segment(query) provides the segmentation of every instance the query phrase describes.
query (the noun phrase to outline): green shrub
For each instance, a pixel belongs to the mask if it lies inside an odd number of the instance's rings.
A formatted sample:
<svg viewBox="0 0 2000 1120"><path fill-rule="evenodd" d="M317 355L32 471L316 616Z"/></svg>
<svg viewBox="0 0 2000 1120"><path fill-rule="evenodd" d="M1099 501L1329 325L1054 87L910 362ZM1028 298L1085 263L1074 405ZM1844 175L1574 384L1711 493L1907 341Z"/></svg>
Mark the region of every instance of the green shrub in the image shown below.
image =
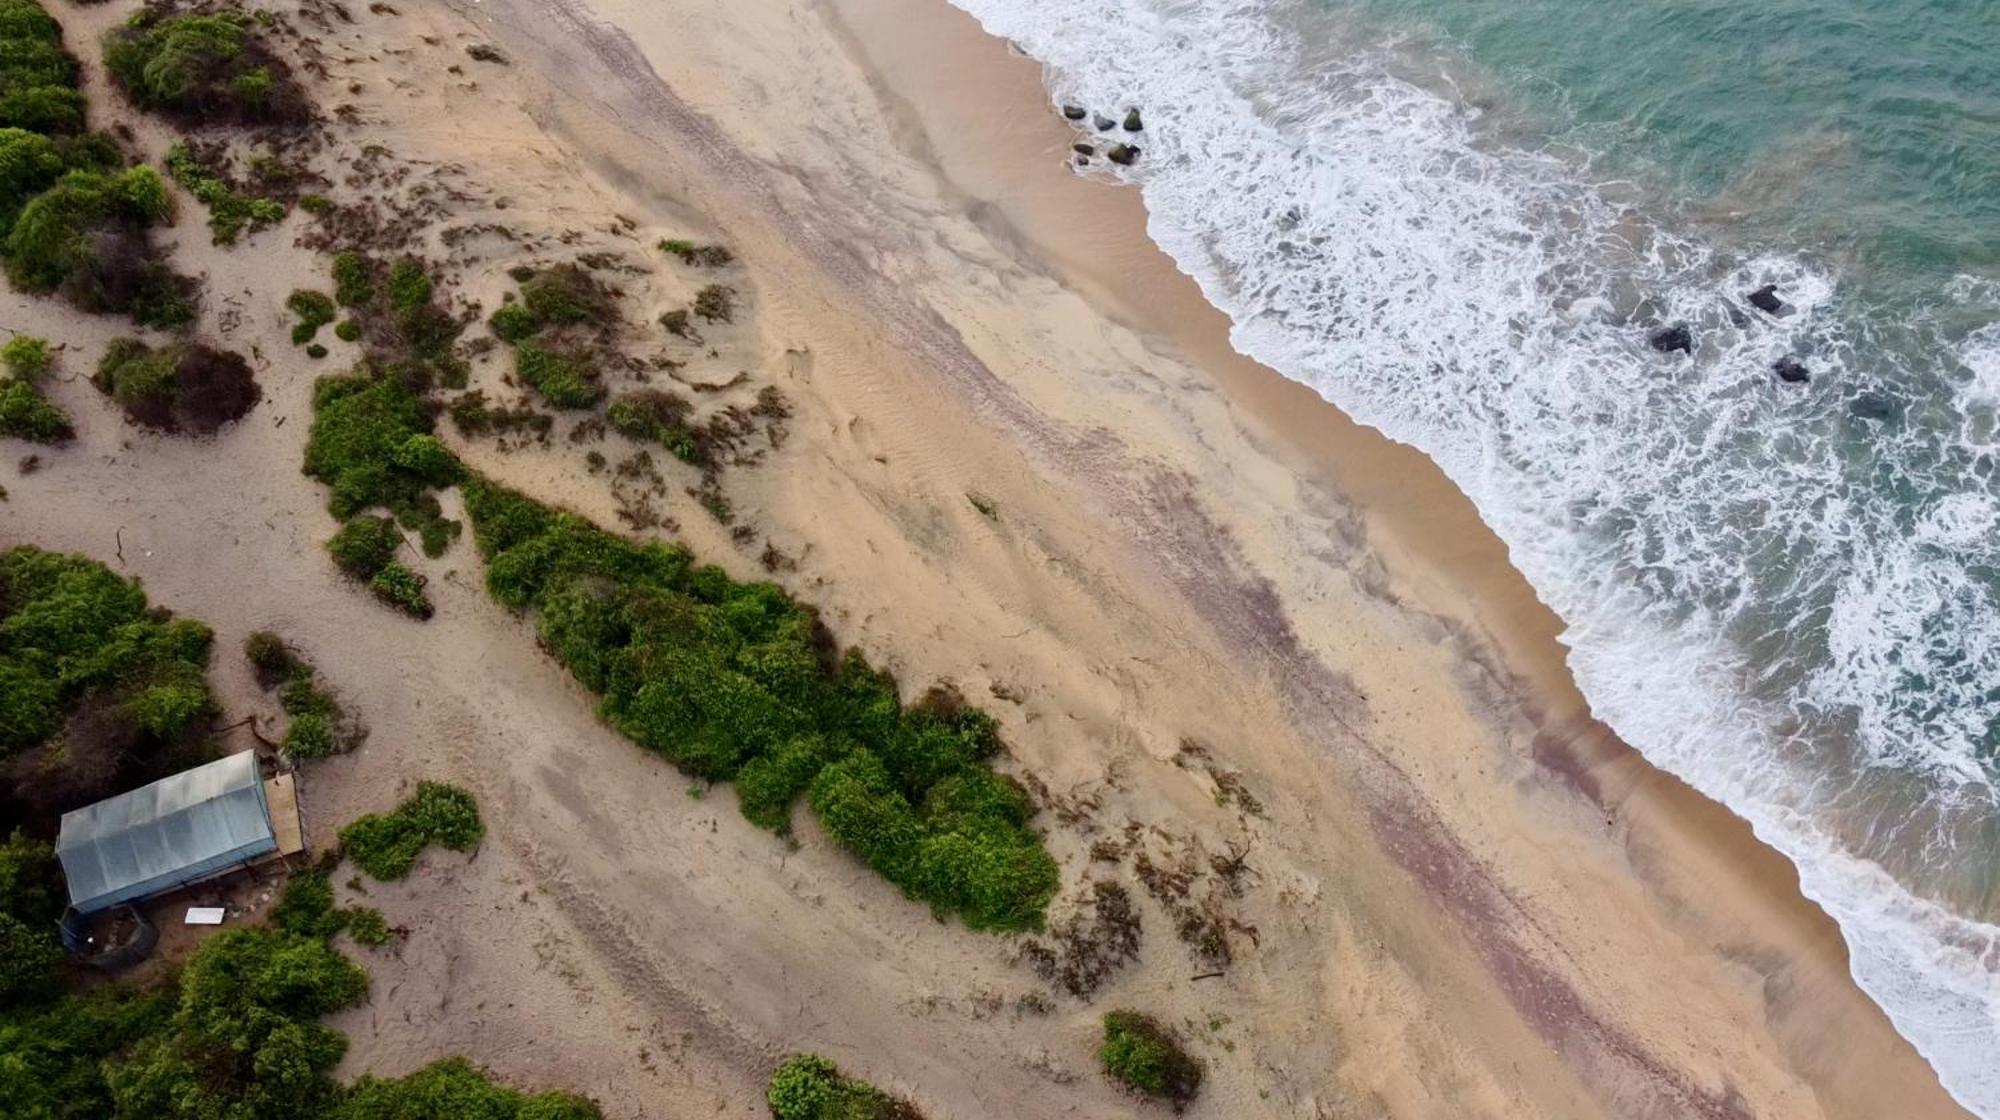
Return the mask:
<svg viewBox="0 0 2000 1120"><path fill-rule="evenodd" d="M613 294L578 265L566 263L542 271L521 285L522 306L537 326L563 326L585 324L605 324L615 320L616 310Z"/></svg>
<svg viewBox="0 0 2000 1120"><path fill-rule="evenodd" d="M93 1120L116 1115L105 1076L105 1069L121 1059L138 1043L163 1031L172 1014L176 996L173 991L143 992L114 987L31 1006L17 1006L0 1015L0 1113L25 1120Z"/></svg>
<svg viewBox="0 0 2000 1120"><path fill-rule="evenodd" d="M817 1055L801 1053L790 1056L772 1075L767 1090L767 1103L775 1120L922 1120L922 1115L912 1104L890 1095L861 1080L843 1076L833 1062Z"/></svg>
<svg viewBox="0 0 2000 1120"><path fill-rule="evenodd" d="M46 340L36 336L17 335L0 348L0 364L4 364L12 377L32 384L38 384L46 378L53 366L53 359Z"/></svg>
<svg viewBox="0 0 2000 1120"><path fill-rule="evenodd" d="M360 1002L367 989L367 975L322 939L263 927L223 931L203 942L181 974L179 1002L167 1030L138 1044L128 1060L111 1066L105 1071L116 1116L314 1118L339 1099L338 1087L327 1075L346 1050L345 1037L315 1020Z"/></svg>
<svg viewBox="0 0 2000 1120"><path fill-rule="evenodd" d="M64 298L84 311L129 313L142 324L169 328L192 320L192 282L173 273L147 235L145 228L170 216L171 202L160 179L150 168L138 167L118 174L100 170L72 170L24 204L7 232L4 245L7 276L16 287L32 293L60 292Z"/></svg>
<svg viewBox="0 0 2000 1120"><path fill-rule="evenodd" d="M393 561L403 539L393 520L387 517L365 516L350 517L327 543L327 547L336 565L344 574L359 580L370 580Z"/></svg>
<svg viewBox="0 0 2000 1120"><path fill-rule="evenodd" d="M0 379L0 437L11 437L39 443L59 443L69 440L75 433L68 416L45 397L37 384L19 377Z"/></svg>
<svg viewBox="0 0 2000 1120"><path fill-rule="evenodd" d="M553 1091L529 1095L493 1083L461 1057L442 1060L399 1079L380 1079L368 1074L360 1078L329 1120L601 1120L601 1113L594 1103L573 1094Z"/></svg>
<svg viewBox="0 0 2000 1120"><path fill-rule="evenodd" d="M308 359L317 360L325 358L329 352L324 345L316 342L307 345L304 350Z"/></svg>
<svg viewBox="0 0 2000 1120"><path fill-rule="evenodd" d="M170 146L164 161L170 176L210 210L210 226L213 243L220 245L233 244L246 228L253 231L284 220L287 210L280 200L247 194L237 189L184 142Z"/></svg>
<svg viewBox="0 0 2000 1120"><path fill-rule="evenodd" d="M360 307L372 301L375 293L374 265L364 256L354 252L343 252L335 256L332 270L336 285L336 300L340 305L348 307Z"/></svg>
<svg viewBox="0 0 2000 1120"><path fill-rule="evenodd" d="M388 814L371 814L357 819L339 832L340 848L362 871L379 880L395 880L405 877L424 848L434 843L459 852L471 849L484 837L476 802L468 792L441 782L421 781L414 795Z"/></svg>
<svg viewBox="0 0 2000 1120"><path fill-rule="evenodd" d="M701 779L739 782L739 803L750 820L780 829L801 792L831 836L912 896L977 928L1037 928L1059 881L1058 869L1027 822L1032 808L1021 793L987 767L999 744L991 718L942 694L906 711L891 679L870 669L857 654L832 665L811 613L769 583L735 584L718 569L694 567L686 551L664 544L630 542L477 478L463 487L490 594L509 606L535 609L542 646L600 698L599 715L623 734Z"/></svg>
<svg viewBox="0 0 2000 1120"><path fill-rule="evenodd" d="M603 394L595 371L588 368L580 357L565 351L546 348L533 342L524 342L515 347L516 371L521 380L534 388L554 407L564 409L581 409L593 407Z"/></svg>
<svg viewBox="0 0 2000 1120"><path fill-rule="evenodd" d="M1166 1028L1148 1016L1132 1011L1113 1011L1103 1017L1103 1039L1098 1056L1107 1075L1138 1094L1168 1101L1179 1111L1197 1096L1204 1073L1200 1062L1185 1051Z"/></svg>
<svg viewBox="0 0 2000 1120"><path fill-rule="evenodd" d="M699 465L709 461L710 454L702 434L688 422L694 407L684 398L667 390L641 389L620 396L607 408L606 420L613 429L634 440L659 443L684 462Z"/></svg>
<svg viewBox="0 0 2000 1120"><path fill-rule="evenodd" d="M432 437L435 423L427 403L396 379L364 374L324 377L314 385L314 419L306 447L304 473L332 487L328 508L335 516L344 519L371 508L385 508L407 523L421 524L433 518L421 500L430 489L456 478L461 469Z"/></svg>
<svg viewBox="0 0 2000 1120"><path fill-rule="evenodd" d="M46 755L33 766L0 771L0 800L11 799L18 815L11 823L51 828L60 812L157 778L199 758L197 733L216 711L205 683L211 633L201 624L149 609L141 587L88 558L19 547L0 553L0 697L0 758L53 742L72 719L76 728L62 737L63 750Z"/></svg>
<svg viewBox="0 0 2000 1120"><path fill-rule="evenodd" d="M63 953L53 925L32 925L9 914L0 913L0 1008L40 999L52 994L57 989Z"/></svg>
<svg viewBox="0 0 2000 1120"><path fill-rule="evenodd" d="M284 66L259 39L258 24L242 11L173 14L170 9L147 7L105 39L104 63L115 84L137 105L194 126L234 122L300 124L311 118L309 105Z"/></svg>
<svg viewBox="0 0 2000 1120"><path fill-rule="evenodd" d="M64 47L60 24L32 0L0 0L0 128L19 129L37 133L62 134L81 132L85 121L85 101L77 88L78 64Z"/></svg>
<svg viewBox="0 0 2000 1120"><path fill-rule="evenodd" d="M252 666L260 687L267 689L298 678L310 676L312 668L276 634L269 631L255 631L247 637L245 643L245 656Z"/></svg>
<svg viewBox="0 0 2000 1120"><path fill-rule="evenodd" d="M29 200L54 183L69 167L54 141L45 136L19 128L0 128L0 238L8 233L21 209Z"/></svg>
<svg viewBox="0 0 2000 1120"><path fill-rule="evenodd" d="M384 917L380 911L371 907L348 907L347 912L347 932L356 942L365 946L376 947L388 944L392 935Z"/></svg>
<svg viewBox="0 0 2000 1120"><path fill-rule="evenodd" d="M433 294L433 285L419 262L405 258L391 266L388 276L388 297L391 308L399 312L408 312L429 303Z"/></svg>
<svg viewBox="0 0 2000 1120"><path fill-rule="evenodd" d="M428 579L398 562L391 562L376 573L370 582L371 589L378 599L416 618L426 620L433 616L434 609L424 590Z"/></svg>
<svg viewBox="0 0 2000 1120"><path fill-rule="evenodd" d="M334 333L341 341L353 342L359 339L361 335L361 328L359 322L352 318L348 318L340 321L335 327Z"/></svg>
<svg viewBox="0 0 2000 1120"><path fill-rule="evenodd" d="M115 399L132 422L170 432L209 433L247 413L262 396L246 360L232 351L220 351L196 342L178 342L156 350L133 338L119 338L110 343L91 383Z"/></svg>
<svg viewBox="0 0 2000 1120"><path fill-rule="evenodd" d="M281 741L282 748L288 756L297 759L311 759L328 757L338 752L338 744L330 721L325 715L315 712L294 716Z"/></svg>
<svg viewBox="0 0 2000 1120"><path fill-rule="evenodd" d="M0 914L8 915L33 928L45 928L53 925L65 910L66 891L59 864L52 846L16 830L0 847Z"/></svg>
<svg viewBox="0 0 2000 1120"><path fill-rule="evenodd" d="M540 327L533 314L524 306L518 303L505 303L490 317L489 324L495 336L508 343L518 342L532 336Z"/></svg>
<svg viewBox="0 0 2000 1120"><path fill-rule="evenodd" d="M680 258L683 263L708 267L722 267L734 262L734 254L727 248L720 245L698 245L692 241L681 239L664 239L657 244L662 251Z"/></svg>
<svg viewBox="0 0 2000 1120"><path fill-rule="evenodd" d="M312 341L321 327L334 321L337 316L337 310L332 298L321 292L305 289L294 290L287 300L286 305L297 317L298 321L293 328L291 336L294 344L299 345Z"/></svg>

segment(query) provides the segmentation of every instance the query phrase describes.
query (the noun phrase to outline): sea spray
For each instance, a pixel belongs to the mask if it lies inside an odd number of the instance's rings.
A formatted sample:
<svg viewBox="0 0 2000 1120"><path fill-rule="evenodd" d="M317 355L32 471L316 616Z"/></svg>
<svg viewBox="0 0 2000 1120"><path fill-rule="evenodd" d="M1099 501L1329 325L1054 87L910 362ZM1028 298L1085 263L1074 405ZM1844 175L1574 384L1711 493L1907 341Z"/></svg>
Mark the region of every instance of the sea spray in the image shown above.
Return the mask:
<svg viewBox="0 0 2000 1120"><path fill-rule="evenodd" d="M1149 233L1233 320L1233 345L1437 461L1473 500L1543 599L1565 620L1571 667L1594 712L1651 759L1732 808L1798 865L1802 886L1844 929L1855 975L1970 1109L2000 1118L2000 934L1990 858L2000 833L1994 758L2000 750L2000 463L2000 292L1975 270L1933 285L1885 279L1886 245L1787 245L1770 234L1798 222L1718 213L1716 196L1691 203L1643 179L1613 180L1569 127L1562 148L1529 143L1523 115L1484 111L1506 88L1306 0L1111 0L1088 7L1040 0L953 0L1045 64L1056 101L1145 112L1144 159L1129 173L1147 201ZM1695 353L1663 356L1646 344L1654 329L1688 325ZM1785 303L1775 314L1751 306L1745 294L1773 283ZM1782 383L1771 371L1781 357L1808 367L1810 382Z"/></svg>

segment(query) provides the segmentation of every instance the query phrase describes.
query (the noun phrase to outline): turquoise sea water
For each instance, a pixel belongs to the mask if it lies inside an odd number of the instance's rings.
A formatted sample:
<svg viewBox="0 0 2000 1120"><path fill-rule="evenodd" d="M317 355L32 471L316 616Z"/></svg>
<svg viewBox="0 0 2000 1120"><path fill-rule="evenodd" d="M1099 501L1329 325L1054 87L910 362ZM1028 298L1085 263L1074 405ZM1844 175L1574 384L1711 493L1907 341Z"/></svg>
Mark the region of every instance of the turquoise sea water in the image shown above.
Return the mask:
<svg viewBox="0 0 2000 1120"><path fill-rule="evenodd" d="M1436 461L1471 498L1540 597L1564 619L1570 666L1595 713L1649 758L1735 810L1799 867L1801 886L1842 926L1856 978L1975 1113L2000 1120L2000 613L2000 0L1098 0L953 0L1044 63L1054 100L1145 107L1144 156L1132 170L1099 170L1142 191L1151 235L1233 320L1233 345ZM1691 353L1660 353L1648 341L1674 324L1689 330ZM1760 310L1748 294L1773 284L1784 306ZM1806 383L1776 377L1779 360L1804 364Z"/></svg>
<svg viewBox="0 0 2000 1120"><path fill-rule="evenodd" d="M1829 255L1850 279L1911 297L1962 272L2000 270L2000 4L1985 0L1662 0L1628 4L1565 0L1360 0L1349 9L1380 37L1400 36L1415 53L1476 69L1488 78L1527 138L1571 144L1604 171L1634 176L1667 196L1742 224L1756 235Z"/></svg>

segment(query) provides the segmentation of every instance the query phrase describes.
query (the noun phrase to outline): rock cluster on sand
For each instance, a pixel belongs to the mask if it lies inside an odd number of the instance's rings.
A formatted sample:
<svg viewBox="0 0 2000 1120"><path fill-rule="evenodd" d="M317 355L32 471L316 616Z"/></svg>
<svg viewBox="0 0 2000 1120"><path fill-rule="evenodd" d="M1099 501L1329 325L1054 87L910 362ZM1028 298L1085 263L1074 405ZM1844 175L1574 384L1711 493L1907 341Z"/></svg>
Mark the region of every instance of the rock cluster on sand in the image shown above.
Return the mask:
<svg viewBox="0 0 2000 1120"><path fill-rule="evenodd" d="M1122 123L1103 113L1072 103L1065 103L1059 107L1063 117L1070 122L1082 122L1087 117L1095 131L1102 133L1118 127L1129 133L1141 133L1145 128L1140 109L1130 106L1126 108ZM1122 143L1111 143L1101 154L1109 161L1120 166L1132 166L1143 151L1138 145ZM1088 166L1092 158L1099 154L1096 144L1077 142L1072 145L1076 166Z"/></svg>

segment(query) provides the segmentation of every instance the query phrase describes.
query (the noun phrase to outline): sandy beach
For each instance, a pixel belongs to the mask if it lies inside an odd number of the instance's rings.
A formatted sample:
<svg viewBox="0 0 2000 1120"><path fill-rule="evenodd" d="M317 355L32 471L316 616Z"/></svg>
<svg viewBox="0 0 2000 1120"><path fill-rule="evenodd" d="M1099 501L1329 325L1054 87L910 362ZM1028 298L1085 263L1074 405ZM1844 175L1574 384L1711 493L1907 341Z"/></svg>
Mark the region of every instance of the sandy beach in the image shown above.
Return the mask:
<svg viewBox="0 0 2000 1120"><path fill-rule="evenodd" d="M361 751L311 768L302 787L309 834L389 804L422 777L448 777L478 792L490 826L476 856L428 855L425 873L369 895L408 939L370 961L370 1002L333 1020L354 1041L341 1072L397 1074L457 1051L512 1081L591 1093L612 1117L763 1116L763 1081L783 1053L810 1048L943 1118L1157 1115L1103 1081L1091 1053L1103 1010L1137 1005L1181 1027L1210 1069L1196 1117L1964 1117L1851 979L1839 930L1800 894L1792 868L1726 811L1648 765L1593 719L1565 670L1560 632L1466 499L1429 462L1229 348L1227 321L1149 240L1136 191L1076 173L1036 66L941 0L461 0L324 25L319 90L356 110L329 161L378 144L439 193L423 247L458 270L460 298L491 309L513 264L599 250L640 259L661 235L723 240L742 261L747 310L686 373L720 382L738 367L781 387L794 406L782 446L725 484L748 534L734 536L674 492L675 537L740 578L764 578L760 549L785 558L771 574L914 693L948 680L995 715L1063 871L1060 923L1097 880L1130 883L1143 911L1143 949L1089 1001L1051 990L1022 959L1023 941L939 921L831 845L803 812L790 845L592 718L592 698L536 647L532 627L486 597L470 539L425 562L439 617L418 624L340 582L319 544L334 529L320 487L297 471L316 367L287 345L282 293L324 275L285 227L222 251L185 215L177 231L182 268L208 274L204 328L258 358L265 402L214 440L170 439L129 429L84 378L115 328L29 296L0 295L0 325L68 343L54 397L77 419L78 440L7 483L0 541L82 551L142 580L153 600L216 628L216 685L231 716L266 710L235 650L249 631L274 627L304 648L372 730ZM511 451L440 431L470 465L540 498L616 526L620 500L563 439ZM631 303L664 308L688 294L654 257L625 281ZM1226 962L1177 937L1177 907L1198 908L1221 932ZM119 11L64 6L71 42L88 42ZM1143 886L1145 866L1183 870L1181 893ZM467 43L497 45L506 66L466 64ZM499 359L475 359L474 386L500 387Z"/></svg>

